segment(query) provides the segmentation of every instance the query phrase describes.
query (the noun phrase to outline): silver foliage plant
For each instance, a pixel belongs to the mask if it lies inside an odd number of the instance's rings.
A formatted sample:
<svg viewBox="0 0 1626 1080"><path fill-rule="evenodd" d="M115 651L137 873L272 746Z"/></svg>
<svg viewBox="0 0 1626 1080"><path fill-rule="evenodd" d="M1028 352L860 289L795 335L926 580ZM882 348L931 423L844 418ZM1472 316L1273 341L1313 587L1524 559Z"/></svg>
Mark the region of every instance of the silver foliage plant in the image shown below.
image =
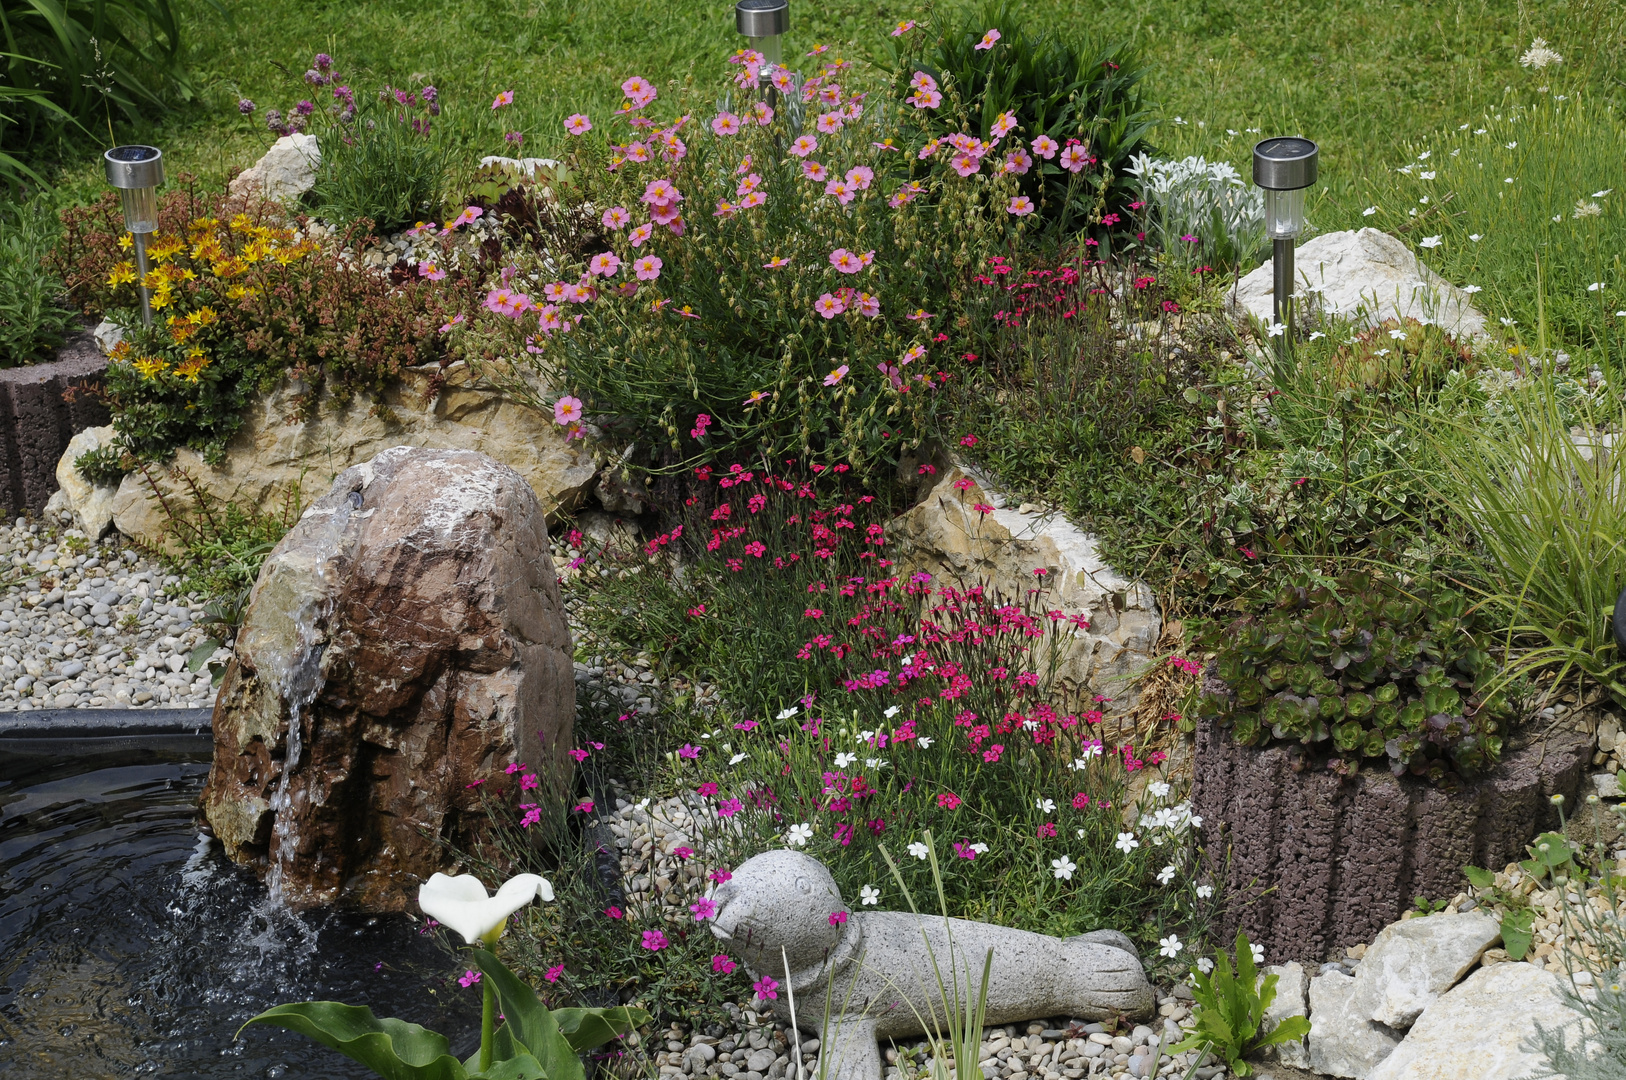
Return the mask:
<svg viewBox="0 0 1626 1080"><path fill-rule="evenodd" d="M1156 160L1139 153L1125 171L1135 178L1150 239L1180 265L1203 263L1219 268L1250 265L1265 247L1263 194L1227 162L1211 162L1197 155L1178 160Z"/></svg>

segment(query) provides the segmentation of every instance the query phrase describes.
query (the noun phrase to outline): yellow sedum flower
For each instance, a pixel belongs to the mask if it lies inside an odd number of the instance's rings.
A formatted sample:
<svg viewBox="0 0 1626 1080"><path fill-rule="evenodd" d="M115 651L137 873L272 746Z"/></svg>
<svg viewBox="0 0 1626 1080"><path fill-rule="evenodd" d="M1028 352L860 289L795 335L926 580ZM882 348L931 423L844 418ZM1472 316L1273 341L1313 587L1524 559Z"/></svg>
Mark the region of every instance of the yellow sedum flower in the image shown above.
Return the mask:
<svg viewBox="0 0 1626 1080"><path fill-rule="evenodd" d="M156 357L144 356L134 361L133 366L138 373L145 379L150 380L164 372L166 365L164 360Z"/></svg>
<svg viewBox="0 0 1626 1080"><path fill-rule="evenodd" d="M127 261L116 265L109 274L108 284L115 287L122 285L136 282L138 276L134 266Z"/></svg>

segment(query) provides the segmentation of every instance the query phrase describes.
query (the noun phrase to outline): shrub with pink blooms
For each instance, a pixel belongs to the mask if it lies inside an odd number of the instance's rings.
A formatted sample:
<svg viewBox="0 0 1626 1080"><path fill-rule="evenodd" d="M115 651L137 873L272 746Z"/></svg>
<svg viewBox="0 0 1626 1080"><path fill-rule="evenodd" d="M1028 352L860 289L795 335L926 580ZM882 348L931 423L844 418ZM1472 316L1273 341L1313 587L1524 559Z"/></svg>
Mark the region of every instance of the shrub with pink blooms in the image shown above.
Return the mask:
<svg viewBox="0 0 1626 1080"><path fill-rule="evenodd" d="M580 254L542 238L545 257L519 265L509 283L531 302L525 312L481 311L461 333L506 335L507 347L482 350L530 365L545 382L581 398L589 423L640 443L639 467L715 457L733 446L868 468L895 459L929 434L942 385L955 376L954 345L966 332L954 319L973 287L968 270L1019 240L1026 219L1007 210L1017 191L1017 176L957 171L945 145L914 134L913 108L888 99L884 83L844 62L806 63L801 71L764 68L757 54L741 53L720 109L712 88L660 86L638 75L625 80L623 107L611 115L580 118L562 134L564 167L550 189L561 205L591 217L595 240Z"/></svg>

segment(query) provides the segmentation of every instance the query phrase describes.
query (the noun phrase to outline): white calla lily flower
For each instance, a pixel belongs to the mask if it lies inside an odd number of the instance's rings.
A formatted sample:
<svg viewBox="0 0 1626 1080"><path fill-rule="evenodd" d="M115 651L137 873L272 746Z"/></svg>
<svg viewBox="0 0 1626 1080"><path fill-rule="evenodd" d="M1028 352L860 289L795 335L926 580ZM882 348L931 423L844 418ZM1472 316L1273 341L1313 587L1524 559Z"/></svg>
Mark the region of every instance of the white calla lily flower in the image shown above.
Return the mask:
<svg viewBox="0 0 1626 1080"><path fill-rule="evenodd" d="M419 906L425 914L462 935L468 944L492 944L501 934L510 915L539 897L545 902L553 902L554 894L550 883L537 874L520 874L503 883L494 895L488 895L485 886L473 875L449 876L436 872L419 890Z"/></svg>

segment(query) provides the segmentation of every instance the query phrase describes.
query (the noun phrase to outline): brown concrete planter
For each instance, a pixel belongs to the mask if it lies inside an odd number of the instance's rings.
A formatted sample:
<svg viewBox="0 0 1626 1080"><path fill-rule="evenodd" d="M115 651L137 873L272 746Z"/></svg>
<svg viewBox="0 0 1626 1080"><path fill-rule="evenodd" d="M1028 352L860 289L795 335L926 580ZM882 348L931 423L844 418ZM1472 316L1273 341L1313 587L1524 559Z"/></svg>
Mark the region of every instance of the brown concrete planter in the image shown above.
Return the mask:
<svg viewBox="0 0 1626 1080"><path fill-rule="evenodd" d="M70 335L53 362L0 370L0 508L14 513L25 510L39 512L57 489L55 468L71 437L82 429L109 423L109 411L96 392L101 386L107 363L88 329Z"/></svg>
<svg viewBox="0 0 1626 1080"><path fill-rule="evenodd" d="M1525 855L1524 847L1540 830L1558 826L1550 795L1576 796L1592 747L1587 737L1563 732L1508 754L1492 774L1450 793L1411 777L1396 778L1382 767L1345 779L1322 770L1294 771L1287 747L1241 747L1213 720L1197 724L1192 809L1204 819L1205 858L1225 898L1221 932L1232 939L1239 927L1266 950L1268 961L1319 963L1343 954L1344 947L1369 941L1421 896L1444 900L1463 890L1465 864L1499 868Z"/></svg>

